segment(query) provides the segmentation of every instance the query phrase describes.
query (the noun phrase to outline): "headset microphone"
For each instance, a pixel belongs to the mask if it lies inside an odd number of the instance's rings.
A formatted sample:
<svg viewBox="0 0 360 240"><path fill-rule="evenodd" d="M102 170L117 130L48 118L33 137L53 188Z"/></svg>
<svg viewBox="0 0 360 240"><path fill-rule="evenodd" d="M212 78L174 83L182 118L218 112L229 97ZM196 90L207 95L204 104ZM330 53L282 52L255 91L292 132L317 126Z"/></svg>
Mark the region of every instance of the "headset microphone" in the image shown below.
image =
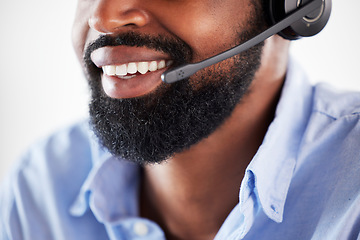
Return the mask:
<svg viewBox="0 0 360 240"><path fill-rule="evenodd" d="M326 24L329 18L331 9L331 0L316 0L310 1L302 0L286 0L282 4L284 9L282 14L288 15L285 17L279 17L279 1L275 0L270 0L270 17L272 22L277 21L278 17L282 19L263 32L243 43L235 47L200 62L189 64L185 64L165 71L161 76L162 81L166 83L172 83L187 78L203 68L210 66L245 51L262 42L271 36L278 33L284 38L292 40L299 38L301 36L311 36L321 31L321 30ZM301 5L302 1L306 2L302 5ZM292 1L294 4L288 3ZM320 9L320 12L315 10Z"/></svg>

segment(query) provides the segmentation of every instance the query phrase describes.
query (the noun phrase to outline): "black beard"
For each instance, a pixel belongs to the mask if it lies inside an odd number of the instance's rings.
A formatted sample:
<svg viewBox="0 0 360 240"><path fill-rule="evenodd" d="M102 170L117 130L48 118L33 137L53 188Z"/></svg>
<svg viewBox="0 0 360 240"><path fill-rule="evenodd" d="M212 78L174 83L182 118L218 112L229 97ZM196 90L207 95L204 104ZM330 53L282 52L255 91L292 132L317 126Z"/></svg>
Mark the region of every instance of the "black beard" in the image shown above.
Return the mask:
<svg viewBox="0 0 360 240"><path fill-rule="evenodd" d="M103 36L88 47L85 56L87 75L92 92L92 99L90 105L90 119L93 129L101 144L113 154L121 158L141 164L162 162L177 153L183 152L215 131L231 114L236 106L247 92L255 73L260 65L260 61L263 44L258 45L245 52L199 72L188 79L169 85L163 84L155 91L145 96L128 99L112 99L103 92L101 84L101 70L95 67L90 58L91 52L99 47L120 45L119 44L138 47L143 46L167 53L179 64L192 58L191 49L180 40L173 40L162 37L152 37L131 32L114 38ZM241 33L237 43L243 42L258 33L261 29L254 29L253 31Z"/></svg>

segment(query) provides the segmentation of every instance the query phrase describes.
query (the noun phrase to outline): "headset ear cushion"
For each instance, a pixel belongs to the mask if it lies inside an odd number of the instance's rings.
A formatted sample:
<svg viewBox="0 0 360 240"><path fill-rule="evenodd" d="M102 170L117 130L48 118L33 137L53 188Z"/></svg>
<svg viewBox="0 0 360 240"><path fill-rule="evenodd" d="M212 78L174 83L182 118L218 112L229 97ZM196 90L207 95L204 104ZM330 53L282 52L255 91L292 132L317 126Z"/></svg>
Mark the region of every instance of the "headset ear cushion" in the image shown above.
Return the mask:
<svg viewBox="0 0 360 240"><path fill-rule="evenodd" d="M287 28L280 32L278 34L284 38L290 40L294 40L298 39L302 37L307 37L315 35L321 31L325 26L329 20L332 6L331 0L322 0L323 3L321 8L317 9L308 15L292 24ZM274 24L285 18L288 14L296 10L302 4L309 2L311 0L270 0L269 6L269 18L272 24Z"/></svg>

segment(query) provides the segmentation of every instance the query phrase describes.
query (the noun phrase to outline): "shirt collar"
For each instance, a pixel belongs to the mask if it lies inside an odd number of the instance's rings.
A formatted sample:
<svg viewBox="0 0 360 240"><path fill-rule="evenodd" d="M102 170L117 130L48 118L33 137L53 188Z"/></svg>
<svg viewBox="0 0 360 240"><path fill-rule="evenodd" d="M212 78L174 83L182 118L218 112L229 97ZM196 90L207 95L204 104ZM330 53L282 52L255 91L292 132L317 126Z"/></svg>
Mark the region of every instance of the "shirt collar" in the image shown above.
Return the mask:
<svg viewBox="0 0 360 240"><path fill-rule="evenodd" d="M285 202L287 194L295 167L299 147L310 115L312 102L312 88L303 72L292 58L289 62L286 78L278 105L276 111L274 120L270 125L260 148L247 168L243 182L242 187L240 191L240 203L246 199L250 192L255 192L263 210L268 217L276 222L282 222ZM248 184L249 182L254 184Z"/></svg>
<svg viewBox="0 0 360 240"><path fill-rule="evenodd" d="M74 216L82 216L90 208L99 222L108 223L115 223L126 217L138 215L138 193L140 178L140 167L133 163L115 157L99 146L96 137L89 131L91 142L90 146L91 148L93 166L81 188L77 197L70 209L70 214Z"/></svg>

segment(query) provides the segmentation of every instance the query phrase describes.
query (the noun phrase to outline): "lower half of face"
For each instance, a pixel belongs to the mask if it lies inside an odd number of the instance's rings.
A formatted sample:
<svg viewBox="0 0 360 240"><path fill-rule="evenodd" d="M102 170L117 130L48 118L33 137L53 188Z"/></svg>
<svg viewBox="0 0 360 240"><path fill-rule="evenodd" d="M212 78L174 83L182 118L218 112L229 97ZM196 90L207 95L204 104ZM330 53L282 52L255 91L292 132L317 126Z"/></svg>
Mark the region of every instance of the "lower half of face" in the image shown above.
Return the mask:
<svg viewBox="0 0 360 240"><path fill-rule="evenodd" d="M236 105L240 103L242 98L247 92L256 72L260 65L263 44L260 44L245 52L200 71L188 79L169 85L164 83L159 85L156 89L145 95L133 98L127 98L117 99L109 97L104 90L102 82L102 73L88 62L88 78L92 92L92 99L90 105L91 124L101 144L113 154L124 159L142 164L162 162L176 154L186 150L211 134L230 116ZM234 41L233 45L239 44L260 32L263 26L256 25L246 31L239 31L238 37ZM191 49L186 44L178 43L182 46L174 47L178 61L188 61L191 55ZM162 44L162 40L155 44Z"/></svg>

